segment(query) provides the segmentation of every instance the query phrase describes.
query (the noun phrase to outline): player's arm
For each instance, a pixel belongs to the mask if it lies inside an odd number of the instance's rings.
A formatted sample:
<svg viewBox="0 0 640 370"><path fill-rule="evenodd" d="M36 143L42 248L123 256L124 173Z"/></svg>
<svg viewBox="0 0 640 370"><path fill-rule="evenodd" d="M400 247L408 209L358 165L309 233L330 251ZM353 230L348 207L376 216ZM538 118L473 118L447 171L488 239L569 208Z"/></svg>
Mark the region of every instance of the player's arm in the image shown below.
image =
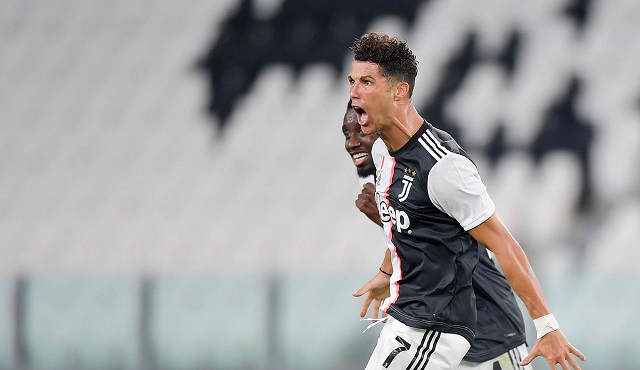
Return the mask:
<svg viewBox="0 0 640 370"><path fill-rule="evenodd" d="M532 269L524 252L517 241L514 239L495 213L485 221L476 227L468 231L470 235L480 243L484 245L493 252L510 284L525 304L531 316L535 318L549 314L550 310L544 298L542 289Z"/></svg>
<svg viewBox="0 0 640 370"><path fill-rule="evenodd" d="M362 190L357 199L355 203L358 209L367 216L370 220L376 224L381 227L383 226L382 222L380 218L377 206L375 199L375 186L370 183L365 183Z"/></svg>
<svg viewBox="0 0 640 370"><path fill-rule="evenodd" d="M540 320L544 320L551 312L547 304L541 287L522 248L500 220L495 213L485 221L469 231L469 234L493 252L497 259L507 279L514 290L522 300L532 318ZM584 361L585 357L582 353L572 346L559 329L554 319L554 323L538 332L538 338L529 355L520 364L525 365L529 363L536 357L541 355L546 359L551 369L556 369L556 364L560 363L563 369L568 369L570 364L573 369L581 369L571 354L574 354ZM545 331L549 331L541 336Z"/></svg>
<svg viewBox="0 0 640 370"><path fill-rule="evenodd" d="M523 250L495 213L495 206L479 176L477 169L468 158L456 154L450 154L434 165L429 174L428 189L430 198L435 206L455 219L474 238L494 253L509 283L525 304L536 325L538 339L527 357L522 361L523 365L530 363L537 356L545 357L551 369L555 369L559 362L564 370L569 369L569 365L576 369L580 369L571 353L584 360L584 356L567 341L550 312L538 280L535 275Z"/></svg>

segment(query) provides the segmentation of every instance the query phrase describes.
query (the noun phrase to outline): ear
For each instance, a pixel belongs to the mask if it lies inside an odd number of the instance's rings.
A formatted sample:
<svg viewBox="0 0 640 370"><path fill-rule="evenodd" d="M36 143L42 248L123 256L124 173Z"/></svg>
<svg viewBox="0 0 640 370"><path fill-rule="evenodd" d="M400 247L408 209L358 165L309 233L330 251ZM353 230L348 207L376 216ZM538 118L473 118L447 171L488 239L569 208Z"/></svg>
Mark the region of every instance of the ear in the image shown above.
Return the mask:
<svg viewBox="0 0 640 370"><path fill-rule="evenodd" d="M409 97L409 92L410 88L408 83L406 82L399 82L395 87L395 91L394 96L395 100L400 100L405 99Z"/></svg>

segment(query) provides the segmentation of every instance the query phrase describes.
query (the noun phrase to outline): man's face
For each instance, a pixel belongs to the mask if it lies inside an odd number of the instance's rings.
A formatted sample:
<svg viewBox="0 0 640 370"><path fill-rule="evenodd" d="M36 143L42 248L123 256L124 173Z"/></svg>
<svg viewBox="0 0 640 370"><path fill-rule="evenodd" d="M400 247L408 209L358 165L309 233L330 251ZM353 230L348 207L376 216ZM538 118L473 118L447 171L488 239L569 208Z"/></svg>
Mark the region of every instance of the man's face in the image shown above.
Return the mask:
<svg viewBox="0 0 640 370"><path fill-rule="evenodd" d="M342 128L345 139L345 148L351 157L360 177L364 177L375 174L375 168L371 154L371 149L374 142L377 138L376 134L369 135L363 134L354 109L348 109L344 117Z"/></svg>
<svg viewBox="0 0 640 370"><path fill-rule="evenodd" d="M351 101L357 116L357 119L365 134L370 134L382 132L386 124L391 121L390 113L393 102L393 93L388 80L380 74L380 68L377 64L370 62L353 61L349 77Z"/></svg>

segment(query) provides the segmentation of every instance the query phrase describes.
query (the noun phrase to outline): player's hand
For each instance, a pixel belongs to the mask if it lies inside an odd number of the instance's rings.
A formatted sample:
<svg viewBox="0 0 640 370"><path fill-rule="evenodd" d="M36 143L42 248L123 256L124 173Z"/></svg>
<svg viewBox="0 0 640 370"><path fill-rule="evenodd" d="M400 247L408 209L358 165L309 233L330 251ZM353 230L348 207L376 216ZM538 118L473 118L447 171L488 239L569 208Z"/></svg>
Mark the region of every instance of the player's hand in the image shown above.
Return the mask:
<svg viewBox="0 0 640 370"><path fill-rule="evenodd" d="M389 276L381 272L379 272L361 288L352 294L355 297L359 297L365 294L367 294L360 313L360 317L365 317L367 313L368 309L373 301L373 307L372 318L377 319L379 310L382 300L390 296L390 281Z"/></svg>
<svg viewBox="0 0 640 370"><path fill-rule="evenodd" d="M382 225L378 211L377 205L375 199L375 186L370 183L365 183L362 190L357 199L355 203L358 209L363 213L372 221L380 226Z"/></svg>
<svg viewBox="0 0 640 370"><path fill-rule="evenodd" d="M519 364L524 366L530 363L535 357L540 356L545 358L549 365L550 369L557 369L557 364L560 364L563 370L568 370L572 368L576 370L580 370L580 366L572 355L575 355L583 361L587 360L581 352L571 345L560 330L556 330L548 333L536 341L535 345L531 350L529 355Z"/></svg>

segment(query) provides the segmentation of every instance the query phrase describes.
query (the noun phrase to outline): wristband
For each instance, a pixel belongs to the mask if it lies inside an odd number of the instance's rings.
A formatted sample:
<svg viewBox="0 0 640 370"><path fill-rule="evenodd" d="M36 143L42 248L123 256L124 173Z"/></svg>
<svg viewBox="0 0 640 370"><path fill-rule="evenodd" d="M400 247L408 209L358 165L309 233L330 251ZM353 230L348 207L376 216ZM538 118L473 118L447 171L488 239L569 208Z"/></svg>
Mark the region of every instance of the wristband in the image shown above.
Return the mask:
<svg viewBox="0 0 640 370"><path fill-rule="evenodd" d="M533 320L536 329L537 335L537 339L538 339L552 331L559 329L559 325L553 314L548 314Z"/></svg>
<svg viewBox="0 0 640 370"><path fill-rule="evenodd" d="M383 268L379 268L379 271L385 274L385 275L392 276L392 274L388 273L383 270L381 269Z"/></svg>

